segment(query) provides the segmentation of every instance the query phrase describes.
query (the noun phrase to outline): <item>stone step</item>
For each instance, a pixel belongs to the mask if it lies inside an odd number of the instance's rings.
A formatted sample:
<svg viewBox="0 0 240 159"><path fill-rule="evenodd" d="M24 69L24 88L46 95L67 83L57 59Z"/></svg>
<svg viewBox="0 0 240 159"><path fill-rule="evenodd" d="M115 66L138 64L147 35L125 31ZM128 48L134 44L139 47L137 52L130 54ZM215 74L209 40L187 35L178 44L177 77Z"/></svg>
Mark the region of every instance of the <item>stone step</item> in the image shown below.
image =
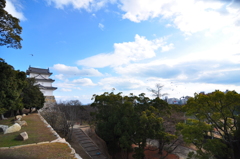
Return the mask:
<svg viewBox="0 0 240 159"><path fill-rule="evenodd" d="M83 140L78 142L82 143L80 144L91 143L93 142L90 140Z"/></svg>
<svg viewBox="0 0 240 159"><path fill-rule="evenodd" d="M103 154L102 153L95 143L91 140L91 138L87 135L79 128L74 128L73 132L76 137L76 138L79 143L83 148L92 158L93 159L107 159L107 157Z"/></svg>
<svg viewBox="0 0 240 159"><path fill-rule="evenodd" d="M92 156L92 159L107 159L105 156L101 155L97 156Z"/></svg>
<svg viewBox="0 0 240 159"><path fill-rule="evenodd" d="M76 137L81 138L85 138L87 136L81 135L75 135Z"/></svg>
<svg viewBox="0 0 240 159"><path fill-rule="evenodd" d="M87 153L91 156L95 156L99 153L102 153L98 150L94 150Z"/></svg>
<svg viewBox="0 0 240 159"><path fill-rule="evenodd" d="M98 149L95 145L94 147L90 147L84 148L86 151L90 152L91 151L95 151L96 150L100 152L99 147Z"/></svg>
<svg viewBox="0 0 240 159"><path fill-rule="evenodd" d="M81 143L82 147L87 148L87 147L91 147L96 146L92 143L91 142L87 143Z"/></svg>
<svg viewBox="0 0 240 159"><path fill-rule="evenodd" d="M87 138L79 138L78 140L79 142L84 141L88 141L92 142Z"/></svg>

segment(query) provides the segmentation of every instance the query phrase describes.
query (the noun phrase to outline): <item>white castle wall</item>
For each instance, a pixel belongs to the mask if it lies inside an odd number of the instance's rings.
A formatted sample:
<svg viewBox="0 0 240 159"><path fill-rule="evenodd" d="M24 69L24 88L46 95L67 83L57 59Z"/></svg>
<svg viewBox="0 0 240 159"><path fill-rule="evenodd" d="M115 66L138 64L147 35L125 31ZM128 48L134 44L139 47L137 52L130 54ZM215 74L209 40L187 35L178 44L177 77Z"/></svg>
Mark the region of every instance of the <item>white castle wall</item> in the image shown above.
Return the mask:
<svg viewBox="0 0 240 159"><path fill-rule="evenodd" d="M40 89L40 90L44 95L45 96L53 96L53 91L51 90L44 90Z"/></svg>

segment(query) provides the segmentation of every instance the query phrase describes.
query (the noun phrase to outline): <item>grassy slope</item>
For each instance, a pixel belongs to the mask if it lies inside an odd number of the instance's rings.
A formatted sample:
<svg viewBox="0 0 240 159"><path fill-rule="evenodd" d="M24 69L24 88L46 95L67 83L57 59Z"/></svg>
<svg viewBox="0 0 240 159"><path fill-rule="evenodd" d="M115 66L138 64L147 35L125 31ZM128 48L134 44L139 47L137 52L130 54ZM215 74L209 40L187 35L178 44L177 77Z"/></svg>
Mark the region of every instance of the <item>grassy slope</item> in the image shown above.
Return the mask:
<svg viewBox="0 0 240 159"><path fill-rule="evenodd" d="M13 133L7 134L3 134L3 132L0 133L0 147L7 147L21 145L29 144L47 141L51 141L56 139L56 138L50 130L40 119L40 117L36 114L32 114L27 116L26 116L21 120L25 120L28 124L28 126L22 127L20 131ZM70 153L71 151L67 144L59 143L48 143L46 144L36 145L17 148L4 149L0 149L0 158L9 159L43 159L47 158L52 159L63 158L70 159L74 158ZM25 141L21 141L15 140L16 136L18 136L21 132L25 131L28 133L29 139ZM0 125L7 125L11 126L13 123L11 120L14 118L10 118L6 120L0 120Z"/></svg>
<svg viewBox="0 0 240 159"><path fill-rule="evenodd" d="M28 126L23 126L20 131L14 133L6 134L0 133L0 147L8 147L12 146L28 144L41 142L46 141L51 141L57 139L50 130L51 129L47 128L45 124L41 121L39 116L36 114L32 114L22 118L22 120L24 120L27 122ZM15 140L15 136L16 137L22 132L23 132L26 131L28 135L29 139L25 141L21 141ZM3 125L9 125L9 126L13 125L13 122L11 120L14 118L10 118L6 120L0 120L0 124Z"/></svg>
<svg viewBox="0 0 240 159"><path fill-rule="evenodd" d="M43 144L34 146L29 146L17 148L6 149L2 150L0 148L0 158L9 159L51 159L73 159L74 157L70 155L71 150L70 149L67 144L61 143L51 143L47 144Z"/></svg>

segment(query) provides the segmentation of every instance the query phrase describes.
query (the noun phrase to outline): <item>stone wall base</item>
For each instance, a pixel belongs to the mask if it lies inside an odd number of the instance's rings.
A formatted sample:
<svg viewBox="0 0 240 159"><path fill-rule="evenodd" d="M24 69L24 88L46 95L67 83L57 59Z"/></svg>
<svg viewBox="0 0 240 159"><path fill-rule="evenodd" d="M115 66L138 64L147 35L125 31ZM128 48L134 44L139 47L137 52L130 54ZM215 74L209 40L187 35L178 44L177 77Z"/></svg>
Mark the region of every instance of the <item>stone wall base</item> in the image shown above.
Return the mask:
<svg viewBox="0 0 240 159"><path fill-rule="evenodd" d="M56 103L55 97L53 96L45 96L45 102L43 108L43 109L47 109L53 107Z"/></svg>

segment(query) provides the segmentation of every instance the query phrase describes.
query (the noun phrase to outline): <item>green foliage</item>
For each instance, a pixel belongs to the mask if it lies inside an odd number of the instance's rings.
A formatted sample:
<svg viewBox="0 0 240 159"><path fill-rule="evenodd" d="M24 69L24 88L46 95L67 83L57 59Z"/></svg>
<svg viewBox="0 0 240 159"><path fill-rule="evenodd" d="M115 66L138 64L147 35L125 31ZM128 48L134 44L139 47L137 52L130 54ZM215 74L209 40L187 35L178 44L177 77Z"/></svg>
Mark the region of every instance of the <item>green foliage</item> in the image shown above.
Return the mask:
<svg viewBox="0 0 240 159"><path fill-rule="evenodd" d="M23 108L21 94L23 89L26 85L26 76L24 72L19 71L15 71L13 67L12 66L7 64L3 59L0 59L0 71L1 69L0 76L0 114L2 114L10 110L17 110Z"/></svg>
<svg viewBox="0 0 240 159"><path fill-rule="evenodd" d="M116 94L107 92L100 95L93 95L94 102L91 106L96 108L97 110L95 115L96 119L96 131L99 136L106 142L110 152L114 153L120 150L128 152L131 148L132 144L138 145L134 149L135 154L132 156L139 159L144 158L144 149L146 146L146 139L151 138L163 139L160 141L167 141L164 143L168 143L177 137L168 133L164 132L163 125L163 121L162 116L166 115L171 113L167 110L170 108L167 103L157 97L157 98L152 100L145 96L144 92L138 96L133 95L132 93L128 96L124 96L120 93Z"/></svg>
<svg viewBox="0 0 240 159"><path fill-rule="evenodd" d="M42 93L37 85L33 85L35 84L35 79L33 78L27 78L26 80L27 84L25 88L23 90L23 102L24 108L29 109L35 107L37 109L41 109L43 107L45 100L43 93Z"/></svg>
<svg viewBox="0 0 240 159"><path fill-rule="evenodd" d="M45 101L44 97L42 93L37 86L34 85L34 79L30 79L26 78L26 73L18 70L14 70L13 66L7 64L4 60L0 58L0 71L1 69L0 76L0 114L4 114L4 113L13 111L16 112L23 109L23 107L28 108L34 107L38 109L42 108Z"/></svg>
<svg viewBox="0 0 240 159"><path fill-rule="evenodd" d="M195 116L196 119L189 120L186 124L178 124L178 128L183 135L184 139L187 143L193 143L199 149L197 154L198 158L207 158L212 156L225 158L229 158L234 159L240 157L238 152L240 148L239 145L240 142L239 137L239 116L236 111L240 104L240 95L234 91L229 91L226 93L216 90L216 91L206 95L202 94L195 94L195 98L190 98L184 108L187 112L185 114Z"/></svg>
<svg viewBox="0 0 240 159"><path fill-rule="evenodd" d="M4 0L0 0L0 46L4 46L5 44L8 48L9 47L17 49L21 49L22 48L21 43L20 43L22 39L20 36L21 32L22 32L22 28L19 24L20 20L14 17L10 14L4 9L6 4L6 1Z"/></svg>

